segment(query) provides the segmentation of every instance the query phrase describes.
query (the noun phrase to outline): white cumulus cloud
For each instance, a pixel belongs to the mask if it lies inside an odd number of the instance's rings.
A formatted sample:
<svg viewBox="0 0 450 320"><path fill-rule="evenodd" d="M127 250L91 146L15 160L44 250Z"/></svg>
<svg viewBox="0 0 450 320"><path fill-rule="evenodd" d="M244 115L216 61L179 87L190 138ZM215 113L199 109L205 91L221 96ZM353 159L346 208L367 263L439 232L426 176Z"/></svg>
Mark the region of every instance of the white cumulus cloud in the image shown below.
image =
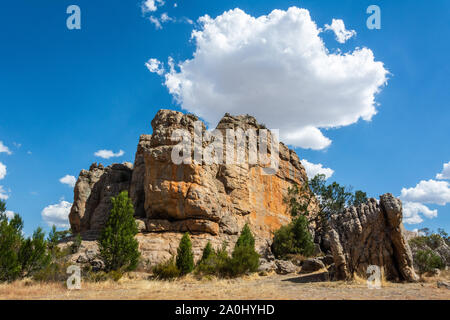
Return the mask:
<svg viewBox="0 0 450 320"><path fill-rule="evenodd" d="M0 141L0 153L5 153L9 155L13 154L12 153L8 147L4 145L2 141Z"/></svg>
<svg viewBox="0 0 450 320"><path fill-rule="evenodd" d="M213 19L206 15L199 19L200 28L191 32L196 48L192 58L175 65L169 57L169 70L164 74L166 87L183 109L196 114L214 126L226 112L233 114L251 114L272 129L280 129L280 138L293 146L315 149L323 149L330 145L331 140L323 135L320 129L335 128L355 123L360 119L368 121L377 113L375 96L386 82L388 73L382 62L376 61L371 50L367 48L357 48L347 53L330 53L319 35L321 31L311 18L308 10L292 7L287 10L274 10L268 15L254 17L239 9L230 10Z"/></svg>
<svg viewBox="0 0 450 320"><path fill-rule="evenodd" d="M76 178L74 176L70 175L66 175L60 179L59 180L62 184L66 184L71 187L74 187L76 183Z"/></svg>
<svg viewBox="0 0 450 320"><path fill-rule="evenodd" d="M143 2L142 3L141 8L143 13L151 12L155 12L158 8L160 6L164 5L164 1L162 0L147 0Z"/></svg>
<svg viewBox="0 0 450 320"><path fill-rule="evenodd" d="M9 196L2 185L0 185L0 200L6 200L10 197Z"/></svg>
<svg viewBox="0 0 450 320"><path fill-rule="evenodd" d="M410 202L404 202L403 205L403 222L409 224L417 224L423 222L423 220L420 214L422 214L426 217L428 218L432 218L437 217L438 212L436 211L438 210L432 210L430 209L426 206L420 203Z"/></svg>
<svg viewBox="0 0 450 320"><path fill-rule="evenodd" d="M423 180L418 183L415 187L411 188L402 188L400 198L404 201L417 202L424 203L435 204L443 206L450 202L450 184L446 181L438 181L431 179L427 181Z"/></svg>
<svg viewBox="0 0 450 320"><path fill-rule="evenodd" d="M445 162L443 166L443 170L442 172L437 174L436 177L436 178L441 180L443 179L450 180L450 162L446 163Z"/></svg>
<svg viewBox="0 0 450 320"><path fill-rule="evenodd" d="M334 32L336 37L336 40L340 43L345 43L347 40L356 35L356 31L354 30L346 30L344 22L342 19L332 19L332 21L331 25L326 24L325 26L325 30L330 30Z"/></svg>
<svg viewBox="0 0 450 320"><path fill-rule="evenodd" d="M103 159L108 159L114 157L120 157L124 155L124 151L122 150L118 151L120 152L114 153L113 151L109 150L100 150L94 153L94 155L98 157L105 158Z"/></svg>
<svg viewBox="0 0 450 320"><path fill-rule="evenodd" d="M4 164L0 162L0 180L1 180L5 177L7 173L7 169L5 165Z"/></svg>
<svg viewBox="0 0 450 320"><path fill-rule="evenodd" d="M159 75L163 75L164 73L164 68L162 64L159 60L152 58L145 63L146 66L150 72L156 73Z"/></svg>
<svg viewBox="0 0 450 320"><path fill-rule="evenodd" d="M305 169L307 174L308 178L313 178L318 174L324 174L326 179L330 178L333 175L334 171L333 169L324 167L321 163L317 164L311 163L305 159L304 158L301 162Z"/></svg>
<svg viewBox="0 0 450 320"><path fill-rule="evenodd" d="M66 201L62 200L59 203L47 206L42 210L41 215L44 221L50 226L54 225L59 228L69 228L69 220L68 218L72 204Z"/></svg>

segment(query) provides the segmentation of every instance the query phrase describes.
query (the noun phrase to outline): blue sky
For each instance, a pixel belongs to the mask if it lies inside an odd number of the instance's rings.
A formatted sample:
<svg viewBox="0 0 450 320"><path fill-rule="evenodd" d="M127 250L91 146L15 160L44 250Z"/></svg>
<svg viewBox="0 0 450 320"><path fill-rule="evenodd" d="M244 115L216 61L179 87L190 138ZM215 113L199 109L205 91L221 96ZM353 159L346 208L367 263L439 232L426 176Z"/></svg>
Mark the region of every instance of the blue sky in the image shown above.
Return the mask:
<svg viewBox="0 0 450 320"><path fill-rule="evenodd" d="M342 19L347 30L355 30L356 35L340 44L331 30L319 33L330 53L354 52L355 48L368 48L389 73L387 82L375 96L377 113L368 122L360 119L356 123L320 130L332 143L319 150L296 148L300 158L333 170L331 179L364 190L373 198L389 191L398 197L404 187L404 201L412 203L410 210L416 209L422 223L404 225L409 229L425 227L450 229L449 180L435 178L450 160L449 137L450 102L448 53L450 49L448 21L450 1L203 1L167 0L153 12L142 12L142 1L51 1L38 2L17 0L2 3L0 13L0 109L0 163L6 167L6 173L0 182L9 209L22 215L25 221L25 233L30 234L38 225L49 229L41 215L44 208L64 201L73 202L73 188L58 181L67 174L77 177L81 169L88 169L91 163L97 161L107 165L116 162L133 161L139 134L151 133L150 123L159 108L180 109L189 105L187 99L177 101L164 82L164 78L148 71L145 63L152 57L167 66L168 56L178 63L192 58L198 46L191 36L192 30L203 30L198 18L207 14L213 19L232 9L239 8L249 16L256 17L270 14L275 8L285 11L292 6L307 9L317 27L323 28L334 19ZM366 7L375 3L381 8L381 30L369 30L366 25ZM73 3L81 8L81 30L69 30L66 26L66 8ZM94 155L97 150L125 151L123 156L103 159ZM150 16L160 19L163 12L176 21L163 22L160 30L149 20ZM271 118L281 117L282 113L283 105ZM423 204L428 208L428 216L424 213ZM300 123L308 121L298 117Z"/></svg>

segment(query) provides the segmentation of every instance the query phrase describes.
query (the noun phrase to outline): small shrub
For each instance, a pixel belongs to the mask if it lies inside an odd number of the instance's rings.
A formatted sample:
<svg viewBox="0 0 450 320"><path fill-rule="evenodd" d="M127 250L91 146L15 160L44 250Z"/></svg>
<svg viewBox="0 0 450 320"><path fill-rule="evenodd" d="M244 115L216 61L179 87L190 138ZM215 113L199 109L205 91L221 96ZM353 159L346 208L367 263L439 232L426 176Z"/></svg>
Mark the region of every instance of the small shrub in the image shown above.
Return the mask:
<svg viewBox="0 0 450 320"><path fill-rule="evenodd" d="M70 247L72 254L74 254L78 252L80 248L82 243L82 239L80 235L81 234L77 234L74 240L70 246Z"/></svg>
<svg viewBox="0 0 450 320"><path fill-rule="evenodd" d="M110 280L111 279L116 282L120 280L122 278L123 274L121 271L111 270L112 271L108 272L107 276Z"/></svg>
<svg viewBox="0 0 450 320"><path fill-rule="evenodd" d="M56 261L58 262L53 262L33 274L33 279L37 281L46 282L64 282L68 279L67 269L71 264L66 261Z"/></svg>
<svg viewBox="0 0 450 320"><path fill-rule="evenodd" d="M159 264L153 268L153 273L156 277L157 278L163 280L168 280L173 279L179 277L181 273L176 264L174 259L173 258L163 263Z"/></svg>
<svg viewBox="0 0 450 320"><path fill-rule="evenodd" d="M177 252L176 265L181 274L184 275L190 273L194 268L194 258L191 241L188 233L185 233L180 241L180 243Z"/></svg>
<svg viewBox="0 0 450 320"><path fill-rule="evenodd" d="M200 263L207 260L209 258L214 254L214 251L210 242L209 240L205 247L202 253L202 256L199 262Z"/></svg>
<svg viewBox="0 0 450 320"><path fill-rule="evenodd" d="M202 259L197 265L195 272L196 275L207 276L221 276L225 275L230 258L226 250L227 246L227 242L224 242L221 249L216 250L212 250L211 255L210 253L206 259Z"/></svg>
<svg viewBox="0 0 450 320"><path fill-rule="evenodd" d="M309 233L308 226L308 222L305 216L300 215L289 224L281 227L280 229L275 232L272 246L272 250L275 256L280 259L286 259L289 254L300 254L306 257L311 256L314 251L314 245L311 234Z"/></svg>
<svg viewBox="0 0 450 320"><path fill-rule="evenodd" d="M432 271L434 269L442 269L445 267L444 263L439 255L438 255L428 248L427 250L418 250L415 255L414 258L415 262L419 269L419 273L421 274Z"/></svg>
<svg viewBox="0 0 450 320"><path fill-rule="evenodd" d="M253 236L248 225L246 224L243 229L235 245L231 258L226 260L223 271L230 276L236 276L241 275L247 272L253 272L257 271L259 264L259 254L255 250L255 241Z"/></svg>

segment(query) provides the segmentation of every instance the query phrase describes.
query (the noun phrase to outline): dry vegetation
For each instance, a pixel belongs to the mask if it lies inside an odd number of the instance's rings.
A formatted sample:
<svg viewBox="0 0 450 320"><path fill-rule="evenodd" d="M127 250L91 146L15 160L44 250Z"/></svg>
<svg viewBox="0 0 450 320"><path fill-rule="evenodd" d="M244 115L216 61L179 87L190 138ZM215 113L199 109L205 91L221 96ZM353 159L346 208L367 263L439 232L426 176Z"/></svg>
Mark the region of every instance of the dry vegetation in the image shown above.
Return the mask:
<svg viewBox="0 0 450 320"><path fill-rule="evenodd" d="M261 276L255 275L229 280L222 279L198 280L191 276L173 281L166 281L148 280L146 274L133 273L117 282L109 281L95 283L83 282L81 290L68 291L64 285L59 283L38 283L31 280L23 280L8 284L0 284L0 299L318 299L322 300L331 299L435 299L450 300L450 290L437 287L437 280L450 281L450 272L446 271L438 278L425 278L421 283L391 283L383 281L381 289L368 289L365 281L359 280L351 282L314 282L319 277L320 273L304 275L282 275L271 274L267 276Z"/></svg>

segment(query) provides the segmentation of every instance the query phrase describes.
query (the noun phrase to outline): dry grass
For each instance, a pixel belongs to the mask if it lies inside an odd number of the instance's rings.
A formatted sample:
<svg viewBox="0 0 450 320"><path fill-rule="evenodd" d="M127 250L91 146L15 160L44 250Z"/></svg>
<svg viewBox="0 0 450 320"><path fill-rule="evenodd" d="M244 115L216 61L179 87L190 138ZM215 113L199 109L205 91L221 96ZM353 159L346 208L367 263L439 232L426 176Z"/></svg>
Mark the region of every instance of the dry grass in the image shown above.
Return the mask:
<svg viewBox="0 0 450 320"><path fill-rule="evenodd" d="M83 282L81 290L67 290L63 283L40 283L29 280L23 280L8 284L0 284L0 299L121 299L166 299L170 300L183 299L236 299L241 300L264 299L388 299L450 299L450 290L436 287L436 278L427 278L425 282L420 283L406 284L382 282L382 289L368 289L365 279L356 279L351 282L304 282L305 278L312 275L280 275L272 274L263 277L255 274L237 279L198 279L190 275L174 281L148 280L145 274L130 274L117 282L109 281L95 283ZM440 279L446 281L450 280L449 274L441 274Z"/></svg>

